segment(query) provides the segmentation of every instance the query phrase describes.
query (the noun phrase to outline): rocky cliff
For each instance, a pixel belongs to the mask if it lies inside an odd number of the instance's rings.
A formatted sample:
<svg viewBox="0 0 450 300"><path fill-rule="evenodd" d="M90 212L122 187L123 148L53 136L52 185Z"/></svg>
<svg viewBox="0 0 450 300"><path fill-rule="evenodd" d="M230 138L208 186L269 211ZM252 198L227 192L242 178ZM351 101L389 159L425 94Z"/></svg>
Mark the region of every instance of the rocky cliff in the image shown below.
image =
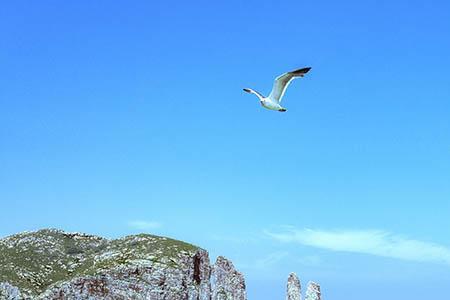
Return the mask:
<svg viewBox="0 0 450 300"><path fill-rule="evenodd" d="M227 259L221 257L211 266L207 251L193 245L167 238L144 234L126 237L115 240L109 240L97 236L46 229L35 232L29 232L11 236L0 240L0 299L91 299L119 299L218 300L227 299L246 300L246 295L244 278Z"/></svg>
<svg viewBox="0 0 450 300"><path fill-rule="evenodd" d="M321 300L321 296L320 285L314 282L309 282L308 285L306 293L305 300Z"/></svg>
<svg viewBox="0 0 450 300"><path fill-rule="evenodd" d="M301 285L300 281L298 277L295 273L291 273L288 278L286 295L286 300L301 300Z"/></svg>
<svg viewBox="0 0 450 300"><path fill-rule="evenodd" d="M207 251L193 245L168 238L145 234L129 236L115 240L111 240L96 236L78 233L72 233L51 229L46 229L34 232L27 232L11 236L0 240L0 300L23 300L27 299L76 300L80 299L99 300L120 300L131 299L140 300L247 300L244 276L234 268L232 262L223 257L218 257L215 263L211 264ZM301 290L299 278L293 272L289 277L287 287L287 300L301 300ZM320 300L320 286L311 282L307 288L305 300Z"/></svg>
<svg viewBox="0 0 450 300"><path fill-rule="evenodd" d="M287 285L286 300L301 300L302 298L301 289L301 285L300 281L298 277L295 273L291 273L288 278ZM305 300L321 300L321 296L320 285L314 282L309 282L307 288L306 294L305 296Z"/></svg>

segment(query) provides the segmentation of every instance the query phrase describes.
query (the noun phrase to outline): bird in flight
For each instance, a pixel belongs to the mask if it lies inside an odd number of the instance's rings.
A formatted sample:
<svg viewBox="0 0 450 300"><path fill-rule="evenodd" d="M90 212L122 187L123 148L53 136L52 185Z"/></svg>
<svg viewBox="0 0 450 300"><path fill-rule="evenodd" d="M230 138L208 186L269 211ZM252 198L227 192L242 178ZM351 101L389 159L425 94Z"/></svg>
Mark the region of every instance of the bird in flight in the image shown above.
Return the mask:
<svg viewBox="0 0 450 300"><path fill-rule="evenodd" d="M258 97L262 106L270 110L273 110L281 112L285 112L286 108L282 107L280 104L283 96L288 86L292 80L298 77L303 77L312 68L306 67L282 74L275 79L273 87L271 92L268 97L265 97L258 92L252 89L248 88L242 89L246 92L254 94Z"/></svg>

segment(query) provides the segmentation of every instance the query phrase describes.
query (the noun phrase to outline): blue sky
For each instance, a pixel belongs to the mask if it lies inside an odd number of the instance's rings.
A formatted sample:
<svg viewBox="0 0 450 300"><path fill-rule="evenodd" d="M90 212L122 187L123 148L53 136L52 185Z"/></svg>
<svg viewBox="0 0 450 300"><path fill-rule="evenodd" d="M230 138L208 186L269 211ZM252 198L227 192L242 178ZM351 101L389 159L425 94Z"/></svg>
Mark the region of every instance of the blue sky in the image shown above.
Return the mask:
<svg viewBox="0 0 450 300"><path fill-rule="evenodd" d="M247 275L249 299L283 299L288 272L296 271L305 285L308 280L320 281L326 300L411 299L436 298L450 293L450 241L448 237L450 206L450 88L448 72L450 65L450 5L445 1L347 1L272 1L173 1L169 2L81 1L74 3L51 1L4 3L0 12L0 195L1 207L0 236L47 226L114 237L144 231L190 241L210 250L211 256L226 255ZM303 66L312 66L310 74L290 86L283 101L287 114L263 110L254 96L243 93L242 88L251 87L267 95L276 75Z"/></svg>

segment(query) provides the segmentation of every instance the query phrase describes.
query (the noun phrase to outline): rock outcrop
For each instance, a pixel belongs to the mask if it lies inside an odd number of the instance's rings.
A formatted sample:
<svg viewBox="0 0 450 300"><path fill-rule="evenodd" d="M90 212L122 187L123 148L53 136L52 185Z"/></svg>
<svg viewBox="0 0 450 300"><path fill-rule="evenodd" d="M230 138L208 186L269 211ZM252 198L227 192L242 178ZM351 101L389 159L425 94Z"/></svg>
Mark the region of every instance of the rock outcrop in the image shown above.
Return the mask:
<svg viewBox="0 0 450 300"><path fill-rule="evenodd" d="M305 300L321 300L321 296L320 285L314 282L309 282L308 285L306 293Z"/></svg>
<svg viewBox="0 0 450 300"><path fill-rule="evenodd" d="M212 269L211 280L212 296L212 300L243 300L247 299L246 294L246 290L245 281L243 275L235 270L232 262L221 256L219 256L216 261Z"/></svg>
<svg viewBox="0 0 450 300"><path fill-rule="evenodd" d="M287 287L287 293L286 300L301 300L301 286L300 281L298 277L295 273L291 273L288 278Z"/></svg>
<svg viewBox="0 0 450 300"><path fill-rule="evenodd" d="M245 283L243 276L236 270L231 262L222 257L218 258L215 264L211 266L207 251L193 245L167 238L143 234L130 236L115 240L110 240L95 236L77 233L67 233L62 231L45 229L40 231L23 233L0 240L0 299L16 300L31 299L87 299L91 300L144 299L158 300L163 299L178 300L220 300L225 299L246 300Z"/></svg>
<svg viewBox="0 0 450 300"><path fill-rule="evenodd" d="M0 239L0 300L125 300L129 299L140 300L247 300L244 276L236 270L232 262L221 256L211 266L208 252L196 246L183 242L163 237L145 234L129 236L114 240L80 233L72 233L51 229L46 229L33 232L27 232ZM288 278L286 300L301 300L301 285L296 273L291 273ZM321 300L320 285L310 281L307 288L305 300Z"/></svg>
<svg viewBox="0 0 450 300"><path fill-rule="evenodd" d="M0 284L0 299L5 300L15 300L22 299L21 293L20 292L18 288L9 284L10 283L3 282L1 283Z"/></svg>

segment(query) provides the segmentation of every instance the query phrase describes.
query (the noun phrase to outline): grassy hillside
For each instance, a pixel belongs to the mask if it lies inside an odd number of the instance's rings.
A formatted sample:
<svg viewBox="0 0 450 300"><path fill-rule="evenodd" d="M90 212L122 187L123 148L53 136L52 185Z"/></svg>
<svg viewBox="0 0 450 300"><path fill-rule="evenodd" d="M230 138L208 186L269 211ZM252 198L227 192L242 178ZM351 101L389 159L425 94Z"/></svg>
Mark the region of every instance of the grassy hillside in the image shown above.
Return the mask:
<svg viewBox="0 0 450 300"><path fill-rule="evenodd" d="M39 294L50 285L59 281L65 281L79 275L96 274L121 265L134 264L142 261L165 264L170 267L176 267L180 257L187 255L193 255L198 248L190 244L167 238L144 234L129 236L115 240L109 240L96 236L77 233L69 233L52 229L45 229L34 232L27 232L11 236L0 240L0 282L8 282L29 294Z"/></svg>

